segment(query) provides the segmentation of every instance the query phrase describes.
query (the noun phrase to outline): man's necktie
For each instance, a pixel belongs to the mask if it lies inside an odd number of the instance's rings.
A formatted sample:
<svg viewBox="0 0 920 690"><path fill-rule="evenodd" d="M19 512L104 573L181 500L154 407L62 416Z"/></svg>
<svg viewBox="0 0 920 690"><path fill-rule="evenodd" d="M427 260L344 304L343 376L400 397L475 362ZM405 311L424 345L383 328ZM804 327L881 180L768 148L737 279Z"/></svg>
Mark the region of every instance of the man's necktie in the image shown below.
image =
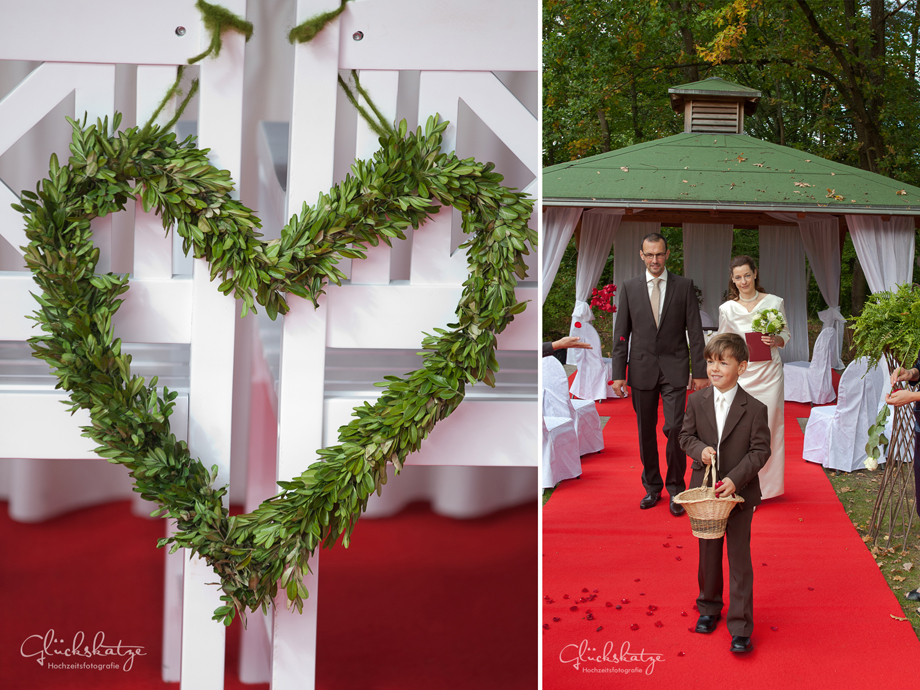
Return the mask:
<svg viewBox="0 0 920 690"><path fill-rule="evenodd" d="M653 285L650 298L653 315L656 325L656 329L659 325L659 317L660 291L660 278L653 278Z"/></svg>

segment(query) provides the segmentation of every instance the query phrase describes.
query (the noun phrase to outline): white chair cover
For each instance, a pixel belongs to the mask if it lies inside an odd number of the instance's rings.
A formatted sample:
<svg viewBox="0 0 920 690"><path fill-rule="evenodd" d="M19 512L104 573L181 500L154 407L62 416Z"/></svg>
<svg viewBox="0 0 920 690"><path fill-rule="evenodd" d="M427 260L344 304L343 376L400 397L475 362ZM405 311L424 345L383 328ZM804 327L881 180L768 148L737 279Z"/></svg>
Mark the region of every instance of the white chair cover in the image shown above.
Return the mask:
<svg viewBox="0 0 920 690"><path fill-rule="evenodd" d="M825 328L820 333L815 344L811 362L792 362L784 364L784 400L816 404L824 404L833 400L835 396L831 375L831 366L835 333L832 328Z"/></svg>
<svg viewBox="0 0 920 690"><path fill-rule="evenodd" d="M612 385L610 385L612 382L612 359L605 357L603 359L605 375L607 379L606 384L606 395L607 401L614 400L628 400L628 394L622 398L619 398L614 392Z"/></svg>
<svg viewBox="0 0 920 690"><path fill-rule="evenodd" d="M568 395L568 383L563 366L553 357L543 357L543 373L544 415L551 417L569 417L574 420L577 437L579 456L602 450L604 445L599 415L594 402L589 400L573 401Z"/></svg>
<svg viewBox="0 0 920 690"><path fill-rule="evenodd" d="M581 473L581 465L577 450L577 437L575 432L573 419L565 417L550 417L543 415L542 488L553 488L562 480L578 477Z"/></svg>
<svg viewBox="0 0 920 690"><path fill-rule="evenodd" d="M575 322L582 324L578 327L572 326L570 334L580 338L584 342L590 343L593 349L569 348L569 364L573 363L572 353L578 353L575 363L577 371L571 387L571 394L580 399L593 401L606 399L607 395L607 374L601 354L601 343L599 335L591 322L594 318L590 308L583 302L576 307L576 313L586 312ZM578 309L582 304L586 308L582 310Z"/></svg>
<svg viewBox="0 0 920 690"><path fill-rule="evenodd" d="M803 448L803 458L808 461L818 463L828 468L849 472L865 468L863 463L867 456L865 449L868 438L868 429L874 423L882 402L882 397L890 387L884 370L878 366L867 372L868 358L861 358L854 361L848 366L840 380L837 405L813 408L806 427Z"/></svg>

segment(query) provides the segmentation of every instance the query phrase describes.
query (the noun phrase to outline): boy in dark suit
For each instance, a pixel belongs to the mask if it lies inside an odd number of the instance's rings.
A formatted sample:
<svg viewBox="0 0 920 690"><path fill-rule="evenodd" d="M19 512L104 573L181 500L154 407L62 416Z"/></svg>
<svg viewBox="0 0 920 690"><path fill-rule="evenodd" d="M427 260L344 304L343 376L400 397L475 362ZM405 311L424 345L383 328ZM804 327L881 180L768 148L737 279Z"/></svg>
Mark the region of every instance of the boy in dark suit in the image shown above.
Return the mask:
<svg viewBox="0 0 920 690"><path fill-rule="evenodd" d="M699 539L699 578L700 593L697 603L700 615L695 632L708 634L715 630L723 604L722 549L725 540L729 557L730 597L726 625L732 637L731 651L737 653L749 652L754 648L750 639L753 628L752 569L750 543L753 508L760 503L761 496L758 473L770 456L770 433L766 406L747 394L737 383L738 377L747 369L748 351L744 338L736 334L720 334L710 341L704 352L711 387L690 396L680 436L680 446L693 461L690 488L702 486L705 465L713 464L721 481L716 488L716 496L725 497L737 493L744 499L729 514L725 536L717 539Z"/></svg>

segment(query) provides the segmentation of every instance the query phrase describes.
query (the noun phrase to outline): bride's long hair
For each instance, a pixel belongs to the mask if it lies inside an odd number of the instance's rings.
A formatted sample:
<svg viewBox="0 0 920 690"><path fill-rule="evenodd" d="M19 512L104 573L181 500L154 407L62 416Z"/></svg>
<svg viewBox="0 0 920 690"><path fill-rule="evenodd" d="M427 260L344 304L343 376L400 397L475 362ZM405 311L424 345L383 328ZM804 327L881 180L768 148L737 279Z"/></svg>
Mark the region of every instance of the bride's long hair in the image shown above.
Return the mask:
<svg viewBox="0 0 920 690"><path fill-rule="evenodd" d="M757 292L766 293L766 290L760 286L756 263L752 257L745 255L740 255L733 258L730 263L730 272L728 290L729 300L739 300L740 294L732 279L732 275L735 268L745 266L749 266L752 272L757 273L755 280L755 289Z"/></svg>

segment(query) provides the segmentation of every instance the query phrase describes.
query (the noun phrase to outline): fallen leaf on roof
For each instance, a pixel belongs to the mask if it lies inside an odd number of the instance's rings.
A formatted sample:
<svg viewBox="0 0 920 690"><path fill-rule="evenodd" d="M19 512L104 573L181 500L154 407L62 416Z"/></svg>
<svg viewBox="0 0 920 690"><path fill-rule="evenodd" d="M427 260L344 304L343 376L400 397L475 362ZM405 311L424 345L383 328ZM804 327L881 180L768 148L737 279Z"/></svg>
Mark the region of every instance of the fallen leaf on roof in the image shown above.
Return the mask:
<svg viewBox="0 0 920 690"><path fill-rule="evenodd" d="M843 201L844 197L835 193L835 190L827 188L827 193L826 198L832 198L838 201Z"/></svg>
<svg viewBox="0 0 920 690"><path fill-rule="evenodd" d="M755 163L751 165L762 168L764 167L764 164L762 163Z"/></svg>
<svg viewBox="0 0 920 690"><path fill-rule="evenodd" d="M800 187L810 187L814 185L812 185L808 183L800 182L795 182L794 185Z"/></svg>
<svg viewBox="0 0 920 690"><path fill-rule="evenodd" d="M836 173L833 173L832 171L831 175L834 176L835 176Z"/></svg>
<svg viewBox="0 0 920 690"><path fill-rule="evenodd" d="M899 190L895 193L898 195L905 195L907 194L906 190Z"/></svg>
<svg viewBox="0 0 920 690"><path fill-rule="evenodd" d="M598 170L596 174L601 174L600 170L599 172Z"/></svg>
<svg viewBox="0 0 920 690"><path fill-rule="evenodd" d="M743 154L741 154L735 159L739 162L742 162L746 160L747 160L746 157L743 156Z"/></svg>
<svg viewBox="0 0 920 690"><path fill-rule="evenodd" d="M811 162L811 159L805 159L805 162Z"/></svg>
<svg viewBox="0 0 920 690"><path fill-rule="evenodd" d="M688 183L688 181L686 180L682 180L683 183Z"/></svg>
<svg viewBox="0 0 920 690"><path fill-rule="evenodd" d="M625 172L629 172L629 169L626 167L621 167L620 169Z"/></svg>

